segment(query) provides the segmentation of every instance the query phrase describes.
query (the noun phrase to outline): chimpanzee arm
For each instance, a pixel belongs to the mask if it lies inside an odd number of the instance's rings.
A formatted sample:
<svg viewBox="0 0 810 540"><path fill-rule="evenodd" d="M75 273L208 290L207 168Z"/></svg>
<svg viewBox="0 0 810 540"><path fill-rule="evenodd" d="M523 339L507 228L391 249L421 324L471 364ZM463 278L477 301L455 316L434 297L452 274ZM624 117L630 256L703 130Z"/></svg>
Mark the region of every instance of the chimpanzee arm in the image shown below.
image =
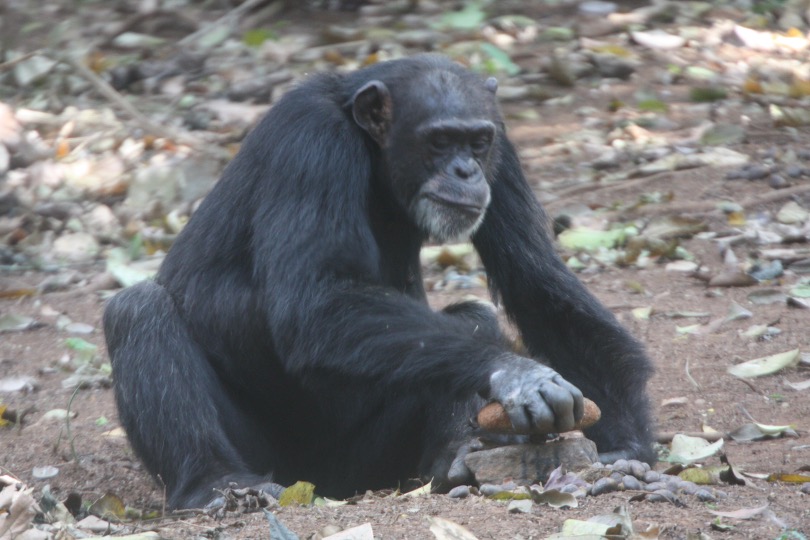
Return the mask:
<svg viewBox="0 0 810 540"><path fill-rule="evenodd" d="M550 235L547 217L524 178L513 146L503 136L500 151L500 160L492 188L492 201L482 224L473 239L488 273L494 293L498 295L511 319L517 324L525 344L532 354L546 361L564 377L600 406L603 418L588 434L597 442L600 452L626 450L629 457L651 458L651 428L645 386L652 370L640 344L623 329L615 318L580 282L557 255Z"/></svg>
<svg viewBox="0 0 810 540"><path fill-rule="evenodd" d="M399 393L443 392L458 399L477 393L504 402L515 425L524 431L539 429L549 431L569 429L582 414L581 394L554 371L533 361L508 352L502 340L487 336L469 321L440 312L433 312L424 304L393 291L354 284L332 284L311 297L305 309L272 313L274 334L289 336L276 345L288 371L315 386L333 381L347 381Z"/></svg>

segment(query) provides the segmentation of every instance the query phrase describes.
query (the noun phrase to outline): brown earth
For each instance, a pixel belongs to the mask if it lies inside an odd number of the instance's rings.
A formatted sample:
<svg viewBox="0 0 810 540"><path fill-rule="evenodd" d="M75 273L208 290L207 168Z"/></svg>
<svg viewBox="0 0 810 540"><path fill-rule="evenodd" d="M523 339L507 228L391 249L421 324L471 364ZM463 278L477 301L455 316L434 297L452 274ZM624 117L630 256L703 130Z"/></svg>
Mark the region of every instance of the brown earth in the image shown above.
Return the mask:
<svg viewBox="0 0 810 540"><path fill-rule="evenodd" d="M757 287L708 290L700 280L653 265L645 269L606 267L598 273L580 276L592 290L646 346L657 370L649 388L660 432L695 432L707 426L726 433L753 419L766 424L795 424L799 437L740 444L727 440L724 451L737 470L753 473L793 472L810 465L810 391L794 391L784 383L810 379L808 367L800 367L746 383L726 373L728 365L797 348L810 353L810 312L783 305L753 305L746 296ZM96 327L95 333L83 337L105 351L100 322L103 302L96 294L75 294L76 287L67 291L0 301L0 315L10 313L34 317L44 325L26 332L0 334L0 377L34 376L40 387L34 392L2 394L2 403L18 411L32 408L21 427L0 430L0 467L38 489L47 483L60 499L74 491L89 502L109 492L119 495L127 505L143 510L162 507L162 491L146 474L123 437L106 435L119 425L110 388L83 389L74 396L60 385L66 376L59 359L69 352L64 343L68 334L57 330L51 310ZM630 502L631 494L622 492L581 499L579 508L559 510L535 505L530 514L508 514L506 504L475 496L459 501L440 495L411 499L371 495L359 503L337 508L278 508L277 517L303 539L331 524L346 528L370 522L377 538L431 539L427 517L440 516L465 526L480 539L538 539L558 531L567 518L587 519L625 504L636 521L658 527L662 538L686 538L703 530L713 538L778 538L787 530L810 534L810 501L797 484L775 483L748 477L746 486L719 486L729 497L716 503L703 503L684 495L682 508L668 503ZM574 201L599 206L635 202L641 193L672 192L677 203L744 199L774 193L766 182L726 181L726 170L703 168L665 174L614 188L585 191L573 197L546 202L551 213ZM510 121L511 133L524 153L580 128L583 119L573 111L589 105L607 117L609 96L578 88L571 104L539 109L541 121ZM165 538L268 538L268 525L262 514L229 514L221 521L202 515L143 522L140 528L159 531ZM792 134L753 124L745 143L733 148L756 157L776 149L810 147L810 133L806 127ZM675 326L692 324L666 315L675 312L709 312L703 323L726 315L732 300L752 311L753 318L726 324L716 333L700 336L677 334ZM525 159L528 178L538 185L541 198L548 199L545 187L572 175L578 166L578 157L562 154L543 161ZM713 510L730 511L767 505L770 510L751 520L722 519L734 528L729 532L712 531ZM723 265L713 242L692 238L682 245L715 272ZM0 292L34 287L48 276L34 272L0 276ZM737 335L754 323L777 326L782 333L766 341L750 341ZM68 407L77 413L67 434L65 423L42 421L42 414L49 410ZM60 474L44 482L33 478L32 468L45 465L58 466ZM468 292L429 294L436 307ZM632 317L631 309L645 306L655 308L648 322ZM706 214L711 231L728 227L721 214ZM774 212L784 201L751 207L747 213ZM89 278L104 271L100 266L77 269ZM683 404L663 406L664 399L687 398ZM797 197L805 208L810 207L810 195ZM486 297L483 289L471 291Z"/></svg>

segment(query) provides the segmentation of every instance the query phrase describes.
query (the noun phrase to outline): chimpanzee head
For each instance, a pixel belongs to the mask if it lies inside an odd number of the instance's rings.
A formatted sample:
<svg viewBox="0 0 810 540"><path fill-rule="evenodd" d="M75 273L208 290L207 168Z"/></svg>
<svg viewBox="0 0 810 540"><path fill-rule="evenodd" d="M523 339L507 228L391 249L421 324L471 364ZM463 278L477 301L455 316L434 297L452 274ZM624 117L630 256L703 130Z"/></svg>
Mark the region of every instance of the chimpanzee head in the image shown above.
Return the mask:
<svg viewBox="0 0 810 540"><path fill-rule="evenodd" d="M501 123L494 98L497 82L492 78L485 81L463 69L443 65L435 69L414 73L388 85L378 80L368 81L354 95L351 108L355 121L378 145L387 171L392 193L423 233L439 241L446 241L471 235L481 223L490 200L490 174Z"/></svg>

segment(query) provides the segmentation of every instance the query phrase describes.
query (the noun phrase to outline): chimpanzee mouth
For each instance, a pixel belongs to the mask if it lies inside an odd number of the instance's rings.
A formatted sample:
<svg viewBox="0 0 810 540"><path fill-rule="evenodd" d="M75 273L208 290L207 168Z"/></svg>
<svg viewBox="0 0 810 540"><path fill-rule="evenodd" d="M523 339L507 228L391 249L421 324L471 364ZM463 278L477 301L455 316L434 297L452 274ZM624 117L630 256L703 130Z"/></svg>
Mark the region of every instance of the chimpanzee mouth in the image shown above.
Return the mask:
<svg viewBox="0 0 810 540"><path fill-rule="evenodd" d="M424 196L432 202L433 202L457 211L474 219L481 215L485 209L485 205L483 205L478 202L453 200L442 197L434 193L431 193Z"/></svg>

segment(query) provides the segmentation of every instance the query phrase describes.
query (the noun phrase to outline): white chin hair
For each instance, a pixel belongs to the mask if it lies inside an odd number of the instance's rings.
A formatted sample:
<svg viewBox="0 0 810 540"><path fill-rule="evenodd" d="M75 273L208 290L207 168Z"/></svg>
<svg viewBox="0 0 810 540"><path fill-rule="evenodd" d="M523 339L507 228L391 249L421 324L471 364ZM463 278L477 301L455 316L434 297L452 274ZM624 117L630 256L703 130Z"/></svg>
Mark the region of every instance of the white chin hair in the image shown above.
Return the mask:
<svg viewBox="0 0 810 540"><path fill-rule="evenodd" d="M454 211L446 206L436 203L428 199L422 199L416 204L415 215L417 225L435 241L441 243L453 241L467 240L475 232L482 222L484 217L483 212L472 222L459 212Z"/></svg>

